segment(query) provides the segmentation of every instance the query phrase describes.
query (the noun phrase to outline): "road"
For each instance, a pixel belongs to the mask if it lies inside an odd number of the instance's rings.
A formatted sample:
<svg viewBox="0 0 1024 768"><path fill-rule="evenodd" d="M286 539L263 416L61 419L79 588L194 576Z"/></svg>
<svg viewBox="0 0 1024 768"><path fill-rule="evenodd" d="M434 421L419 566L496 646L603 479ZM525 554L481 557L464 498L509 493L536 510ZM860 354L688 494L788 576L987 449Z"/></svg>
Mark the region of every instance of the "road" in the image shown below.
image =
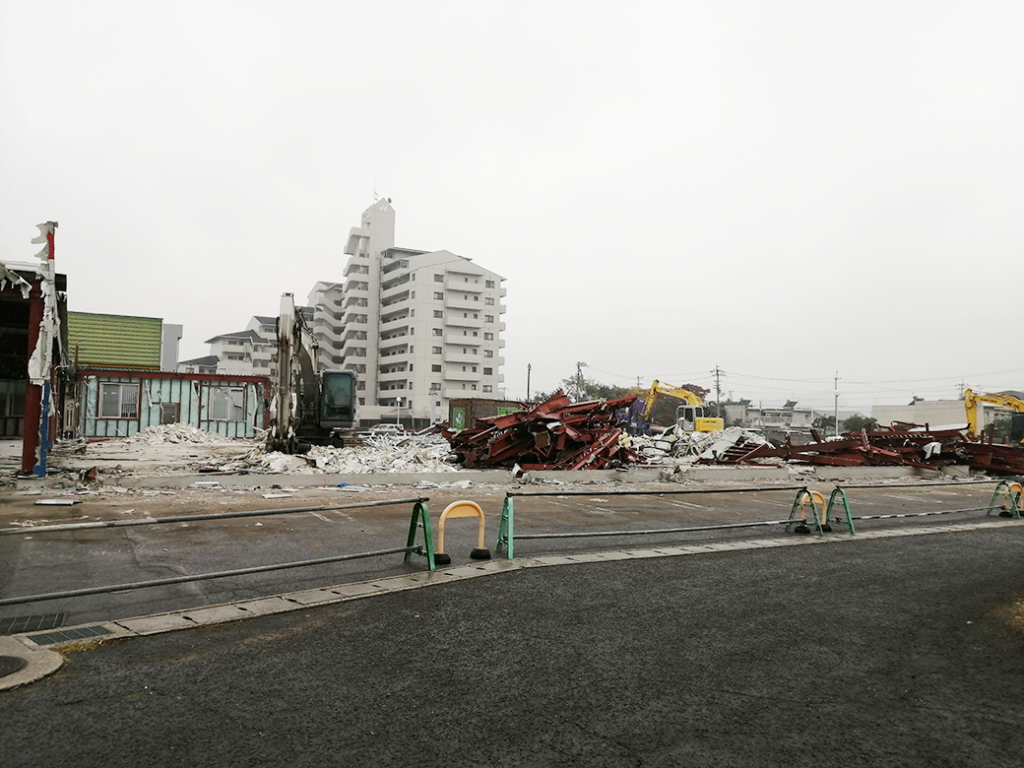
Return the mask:
<svg viewBox="0 0 1024 768"><path fill-rule="evenodd" d="M506 487L422 491L396 488L345 494L309 488L286 499L265 499L263 492L191 491L162 496L87 497L84 503L71 507L39 507L24 499L0 511L0 528L20 527L28 533L0 537L0 599L97 586L112 585L395 548L406 544L413 504L379 507L358 507L366 501L426 497L434 529L443 506L459 497L477 500L486 512L487 546L494 548ZM663 484L664 495L612 495L622 489L608 484L553 496L514 498L515 532L520 536L694 527L787 519L794 501L794 490L767 490L756 493L678 493L683 487ZM320 566L90 596L0 606L0 619L63 612L67 625L145 615L402 574L425 568L422 557L406 564L399 554ZM989 504L994 485L893 485L848 491L854 515L914 513L973 508ZM518 557L673 543L761 537L780 533L772 528L744 529L603 538L522 539L514 545ZM65 522L85 522L300 506L342 504L346 507L286 515L164 525L48 533L28 531L28 527ZM476 527L470 520L455 520L446 527L446 548L454 563L465 562L476 543ZM873 529L982 519L985 512L972 511L945 516L864 521L859 527ZM523 487L519 493L551 491L543 487Z"/></svg>
<svg viewBox="0 0 1024 768"><path fill-rule="evenodd" d="M1024 525L882 539L849 537L835 543L527 569L208 628L133 639L72 653L62 670L30 686L0 694L0 763L7 768L47 766L388 766L491 765L549 768L561 766L872 766L963 768L1019 766L1024 739Z"/></svg>

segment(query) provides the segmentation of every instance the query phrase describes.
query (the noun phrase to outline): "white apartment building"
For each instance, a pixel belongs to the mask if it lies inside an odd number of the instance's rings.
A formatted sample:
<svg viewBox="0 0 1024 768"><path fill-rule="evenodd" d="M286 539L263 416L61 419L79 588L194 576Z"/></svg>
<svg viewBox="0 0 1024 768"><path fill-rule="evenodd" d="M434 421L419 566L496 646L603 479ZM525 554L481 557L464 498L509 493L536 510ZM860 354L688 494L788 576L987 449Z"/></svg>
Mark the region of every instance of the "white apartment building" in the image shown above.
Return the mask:
<svg viewBox="0 0 1024 768"><path fill-rule="evenodd" d="M308 299L313 309L313 330L319 344L321 367L352 369L359 374L360 420L378 420L402 418L433 422L446 418L450 398L501 398L503 350L504 277L448 251L425 251L394 247L395 212L389 200L379 200L363 212L360 226L351 229L344 252L350 256L343 271L344 283L317 283Z"/></svg>
<svg viewBox="0 0 1024 768"><path fill-rule="evenodd" d="M209 346L209 355L179 362L176 367L179 372L266 376L274 380L277 348L276 329L277 318L270 316L253 316L244 330L215 336L205 341ZM313 311L308 307L298 307L308 324L312 321Z"/></svg>

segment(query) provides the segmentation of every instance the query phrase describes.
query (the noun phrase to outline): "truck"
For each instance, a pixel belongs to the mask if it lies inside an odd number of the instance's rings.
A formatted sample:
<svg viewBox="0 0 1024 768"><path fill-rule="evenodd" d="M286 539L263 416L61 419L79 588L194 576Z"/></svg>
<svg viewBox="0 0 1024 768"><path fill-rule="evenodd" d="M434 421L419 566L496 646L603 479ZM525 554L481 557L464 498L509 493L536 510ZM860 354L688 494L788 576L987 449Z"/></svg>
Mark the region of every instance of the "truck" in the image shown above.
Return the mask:
<svg viewBox="0 0 1024 768"><path fill-rule="evenodd" d="M277 346L276 379L273 385L266 450L295 454L308 452L312 445L330 445L338 447L353 439L357 417L357 375L352 370L317 370L317 343L300 312L296 310L293 294L283 293L281 300L276 332Z"/></svg>
<svg viewBox="0 0 1024 768"><path fill-rule="evenodd" d="M645 424L649 422L659 396L667 396L682 401L682 405L676 408L676 433L720 431L724 429L724 419L705 415L705 404L700 396L686 389L654 380L644 399L643 409L640 414L640 418Z"/></svg>

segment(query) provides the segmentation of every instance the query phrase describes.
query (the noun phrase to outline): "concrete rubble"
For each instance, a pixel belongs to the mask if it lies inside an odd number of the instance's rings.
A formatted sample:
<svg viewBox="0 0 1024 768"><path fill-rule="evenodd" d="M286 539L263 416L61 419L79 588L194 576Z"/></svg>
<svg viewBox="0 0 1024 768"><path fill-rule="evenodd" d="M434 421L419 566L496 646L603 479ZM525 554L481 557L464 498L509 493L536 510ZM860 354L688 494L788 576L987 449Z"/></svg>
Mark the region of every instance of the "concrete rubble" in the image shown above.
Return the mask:
<svg viewBox="0 0 1024 768"><path fill-rule="evenodd" d="M381 435L365 439L361 446L337 448L325 446L314 446L305 455L292 455L275 452L266 453L258 446L240 458L220 466L220 470L226 472L238 471L272 473L309 474L425 473L458 472L448 442L438 435L423 435L403 436Z"/></svg>
<svg viewBox="0 0 1024 768"><path fill-rule="evenodd" d="M768 444L767 440L759 434L739 427L730 427L722 431L706 433L682 433L677 435L674 427L657 436L636 436L631 438L633 446L645 459L648 464L677 463L692 463L699 460L712 461L726 455L730 451L738 447Z"/></svg>

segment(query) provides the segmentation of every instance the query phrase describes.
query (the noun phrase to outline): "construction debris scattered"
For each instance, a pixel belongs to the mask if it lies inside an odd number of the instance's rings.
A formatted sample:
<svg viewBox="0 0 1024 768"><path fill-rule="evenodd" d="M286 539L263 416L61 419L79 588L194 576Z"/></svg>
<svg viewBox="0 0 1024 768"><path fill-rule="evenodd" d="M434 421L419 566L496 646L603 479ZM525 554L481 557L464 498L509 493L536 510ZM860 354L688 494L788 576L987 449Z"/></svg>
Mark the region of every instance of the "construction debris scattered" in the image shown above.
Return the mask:
<svg viewBox="0 0 1024 768"><path fill-rule="evenodd" d="M702 455L695 463L710 464L773 463L781 459L790 462L838 466L909 466L935 470L954 464L965 464L974 470L1013 473L1024 473L1024 453L1012 446L968 441L959 429L931 430L916 427L906 428L894 426L884 430L844 434L838 439L825 440L812 429L814 442L796 446L788 438L783 446L776 448L769 444L737 443L720 453L710 456Z"/></svg>
<svg viewBox="0 0 1024 768"><path fill-rule="evenodd" d="M459 467L454 466L448 443L439 435L381 435L366 439L361 446L334 448L326 446L313 446L308 453L300 455L273 452L267 453L259 446L244 455L219 467L222 472L238 472L312 474L427 473L457 472Z"/></svg>
<svg viewBox="0 0 1024 768"><path fill-rule="evenodd" d="M624 467L642 460L628 444L628 439L620 425L619 413L625 411L636 400L635 396L609 400L594 400L573 404L560 389L551 398L530 409L499 416L477 419L476 424L461 430L441 430L460 464L466 468L495 467L520 468L524 471L551 470L610 469Z"/></svg>

